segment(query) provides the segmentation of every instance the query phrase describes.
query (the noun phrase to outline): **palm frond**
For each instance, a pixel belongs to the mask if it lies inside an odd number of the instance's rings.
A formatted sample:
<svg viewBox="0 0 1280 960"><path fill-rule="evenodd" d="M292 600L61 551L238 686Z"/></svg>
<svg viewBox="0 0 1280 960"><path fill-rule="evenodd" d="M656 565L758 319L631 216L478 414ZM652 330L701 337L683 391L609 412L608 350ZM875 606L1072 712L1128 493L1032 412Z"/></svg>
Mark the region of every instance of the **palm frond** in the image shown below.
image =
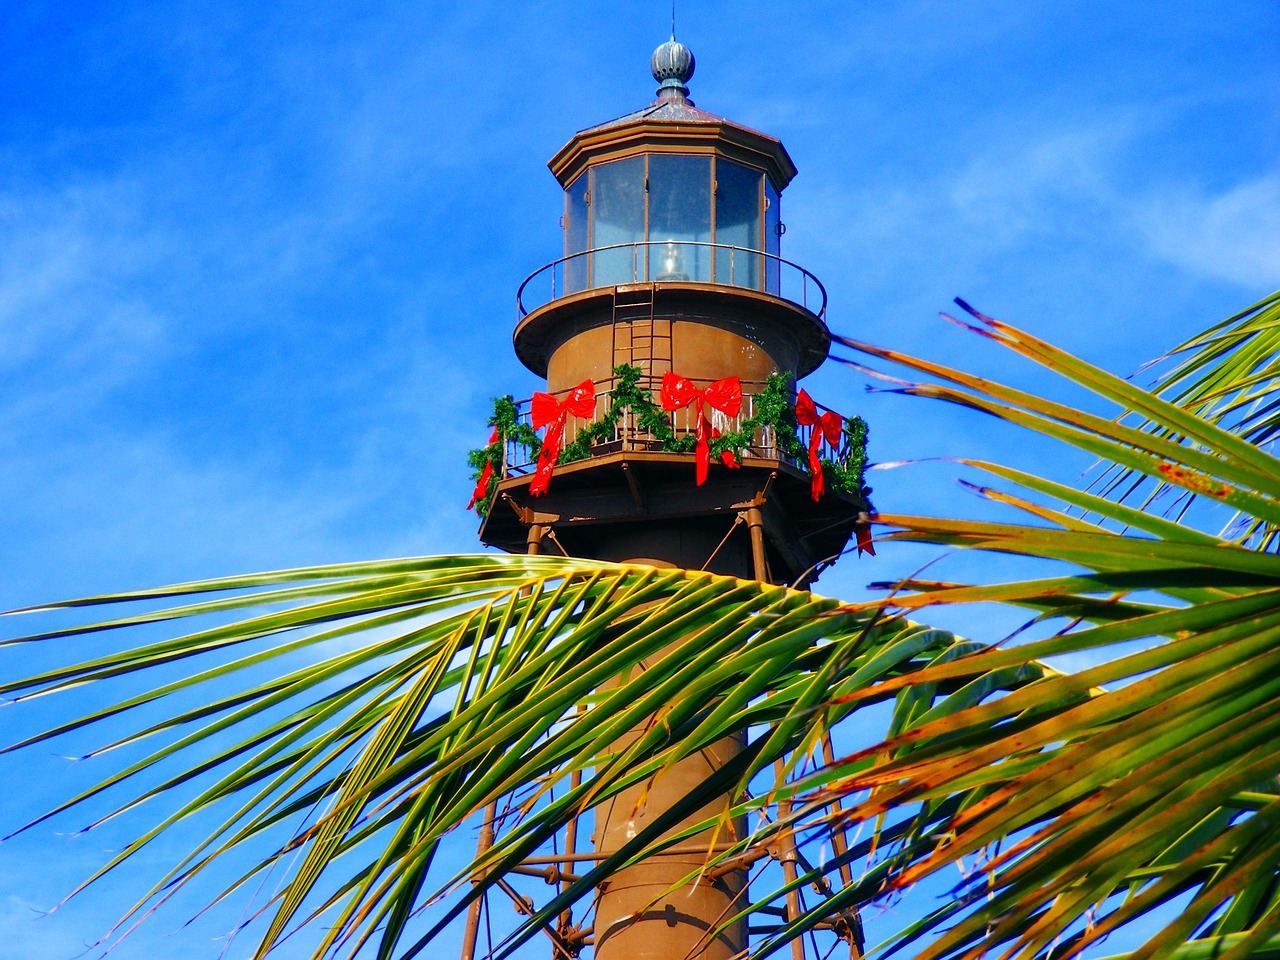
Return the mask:
<svg viewBox="0 0 1280 960"><path fill-rule="evenodd" d="M1182 343L1147 366L1169 367L1158 376L1156 394L1170 403L1257 446L1269 449L1280 427L1280 394L1277 390L1277 376L1280 372L1280 291L1276 292ZM1093 487L1118 500L1142 501L1149 509L1168 488L1163 478L1147 478L1127 467L1116 466L1102 472ZM1275 547L1277 528L1272 521L1242 511L1224 526L1234 540L1268 548ZM1142 414L1137 427L1182 442L1186 441L1173 424ZM1164 510L1170 513L1187 508L1195 492L1169 498Z"/></svg>
<svg viewBox="0 0 1280 960"><path fill-rule="evenodd" d="M150 713L152 707L173 702L172 716L141 722L104 742L93 755L130 745L133 758L24 827L83 808L96 825L144 803L158 808L152 824L104 863L83 886L119 872L181 823L200 824L204 838L145 889L112 933L115 937L189 885L222 881L213 897L247 896L246 886L269 872L286 878L274 894L252 906L260 918L258 957L308 923L316 931L315 955L353 955L369 944L381 956L409 956L577 816L739 730L764 729L735 763L718 771L656 825L573 883L509 937L508 952L566 906L592 896L596 878L676 841L662 831L719 796L742 796L758 772L813 745L823 731L858 708L852 695L935 662L959 642L949 634L786 588L702 573L541 557L474 556L374 562L190 583L143 593L94 597L43 608L45 613L105 611L106 617L9 638L6 646L61 645L107 633L169 629L167 635L0 683L0 692L15 699L75 698L77 691L136 680L133 691L8 746L11 751ZM490 805L515 803L491 847L460 868L439 858L443 840ZM415 915L452 891L423 936ZM621 733L644 731L619 753Z"/></svg>
<svg viewBox="0 0 1280 960"><path fill-rule="evenodd" d="M1121 929L1143 929L1146 943L1126 956L1139 960L1215 953L1230 959L1266 955L1280 926L1280 797L1280 559L1188 525L999 465L973 464L1029 492L1093 514L1113 528L1080 523L1076 514L982 489L1020 510L1031 522L1005 523L885 515L889 538L1059 561L1075 573L992 585L907 581L894 600L904 611L972 601L1013 603L1033 609L1053 632L1017 646L980 648L848 695L847 703L922 687L969 685L1055 657L1089 655L1095 665L1071 674L1048 673L1005 695L976 697L960 710L919 710L885 743L852 753L802 784L796 824L828 817L831 797L856 798L842 816L850 822L868 822L915 808L909 829L895 834L896 850L883 875L884 889L901 889L956 865L967 872L950 905L885 945L889 954L917 946L922 959L1072 956ZM895 381L901 393L950 401L1015 423L1196 495L1213 497L1264 523L1275 520L1280 463L1266 451L1177 403L1149 394L1026 333L972 311L982 326L971 328L1157 427L1142 429L913 357L851 341L846 346L935 379L931 382ZM786 936L814 921L812 916L792 925ZM1158 922L1176 904L1175 919Z"/></svg>

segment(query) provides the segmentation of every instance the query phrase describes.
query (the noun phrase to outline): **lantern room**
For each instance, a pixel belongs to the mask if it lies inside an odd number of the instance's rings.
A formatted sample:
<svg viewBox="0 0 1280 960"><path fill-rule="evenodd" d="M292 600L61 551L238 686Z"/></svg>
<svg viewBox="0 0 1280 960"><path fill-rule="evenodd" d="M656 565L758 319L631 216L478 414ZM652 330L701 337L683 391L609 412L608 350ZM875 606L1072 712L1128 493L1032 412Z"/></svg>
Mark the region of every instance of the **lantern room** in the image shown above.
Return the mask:
<svg viewBox="0 0 1280 960"><path fill-rule="evenodd" d="M648 108L578 133L549 163L565 191L565 250L564 293L619 284L670 281L724 284L779 293L780 192L795 174L795 168L778 140L698 109L688 97L687 82L694 72L694 58L687 48L672 39L658 48L651 57L651 72L661 82L656 99Z"/></svg>
<svg viewBox="0 0 1280 960"><path fill-rule="evenodd" d="M564 191L564 256L531 275L519 290L515 348L521 360L557 393L587 378L606 381L620 363L641 368L649 382L678 367L696 378L713 380L730 375L763 382L772 373L802 378L825 359L830 339L824 320L825 292L815 277L781 257L780 196L797 169L779 140L698 108L687 95L695 60L687 48L673 39L657 48L649 63L659 85L656 99L645 108L576 133L548 164Z"/></svg>
<svg viewBox="0 0 1280 960"><path fill-rule="evenodd" d="M591 164L565 189L565 255L571 258L565 292L615 284L654 281L712 282L777 292L777 267L760 254L777 257L780 231L778 191L764 171L710 152L703 154L647 153Z"/></svg>

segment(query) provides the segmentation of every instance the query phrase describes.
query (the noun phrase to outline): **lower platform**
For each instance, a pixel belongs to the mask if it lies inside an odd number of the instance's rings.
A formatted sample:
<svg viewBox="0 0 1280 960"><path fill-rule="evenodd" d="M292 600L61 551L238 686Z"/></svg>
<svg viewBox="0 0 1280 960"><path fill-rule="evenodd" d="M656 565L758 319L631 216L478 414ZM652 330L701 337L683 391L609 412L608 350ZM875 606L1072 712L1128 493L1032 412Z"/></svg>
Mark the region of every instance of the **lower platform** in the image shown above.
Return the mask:
<svg viewBox="0 0 1280 960"><path fill-rule="evenodd" d="M557 547L570 556L618 560L658 557L683 567L739 576L752 576L749 535L744 520L747 510L758 510L763 527L770 582L805 586L847 549L857 526L867 521L865 500L831 489L815 503L808 475L782 460L748 458L735 470L713 460L707 481L700 487L695 485L695 464L692 455L652 451L620 451L557 467L546 495L534 498L528 493L533 474L504 478L478 534L483 543L510 552L526 552L533 527L537 537L549 530L551 543L541 545L542 552L555 552Z"/></svg>

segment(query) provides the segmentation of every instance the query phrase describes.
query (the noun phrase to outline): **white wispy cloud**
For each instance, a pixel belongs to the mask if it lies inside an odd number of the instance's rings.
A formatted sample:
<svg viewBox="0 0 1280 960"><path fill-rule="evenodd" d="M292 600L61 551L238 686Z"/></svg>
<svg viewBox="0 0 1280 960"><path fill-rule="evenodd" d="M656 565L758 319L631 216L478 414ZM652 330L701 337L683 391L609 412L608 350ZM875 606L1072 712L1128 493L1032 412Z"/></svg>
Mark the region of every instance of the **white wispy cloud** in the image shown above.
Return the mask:
<svg viewBox="0 0 1280 960"><path fill-rule="evenodd" d="M946 205L961 230L972 231L988 254L997 254L1037 236L1096 235L1119 191L1111 173L1115 157L1132 139L1126 123L1110 122L1089 126L1035 132L1024 138L981 151L943 185Z"/></svg>
<svg viewBox="0 0 1280 960"><path fill-rule="evenodd" d="M128 190L91 184L58 191L0 194L0 344L0 374L10 376L37 366L46 385L74 382L100 389L102 380L124 376L134 363L151 354L162 341L164 324L143 295L130 287L161 261L169 244L154 225L141 222L129 211Z"/></svg>
<svg viewBox="0 0 1280 960"><path fill-rule="evenodd" d="M1132 213L1134 226L1146 237L1152 253L1189 272L1225 280L1253 290L1280 287L1280 175L1270 174L1237 183L1215 192L1188 183L1168 185L1136 201Z"/></svg>

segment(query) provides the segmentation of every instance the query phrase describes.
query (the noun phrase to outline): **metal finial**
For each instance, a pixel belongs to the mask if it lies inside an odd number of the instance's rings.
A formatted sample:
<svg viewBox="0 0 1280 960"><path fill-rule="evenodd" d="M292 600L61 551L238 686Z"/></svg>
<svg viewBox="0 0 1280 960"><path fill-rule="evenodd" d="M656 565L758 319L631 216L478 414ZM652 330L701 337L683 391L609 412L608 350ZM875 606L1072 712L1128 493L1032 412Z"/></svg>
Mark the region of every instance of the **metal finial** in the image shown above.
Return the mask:
<svg viewBox="0 0 1280 960"><path fill-rule="evenodd" d="M660 83L657 93L658 99L682 102L688 102L688 92L687 83L694 73L696 62L692 52L683 44L675 40L673 31L672 39L660 45L653 53L650 60L651 74Z"/></svg>

